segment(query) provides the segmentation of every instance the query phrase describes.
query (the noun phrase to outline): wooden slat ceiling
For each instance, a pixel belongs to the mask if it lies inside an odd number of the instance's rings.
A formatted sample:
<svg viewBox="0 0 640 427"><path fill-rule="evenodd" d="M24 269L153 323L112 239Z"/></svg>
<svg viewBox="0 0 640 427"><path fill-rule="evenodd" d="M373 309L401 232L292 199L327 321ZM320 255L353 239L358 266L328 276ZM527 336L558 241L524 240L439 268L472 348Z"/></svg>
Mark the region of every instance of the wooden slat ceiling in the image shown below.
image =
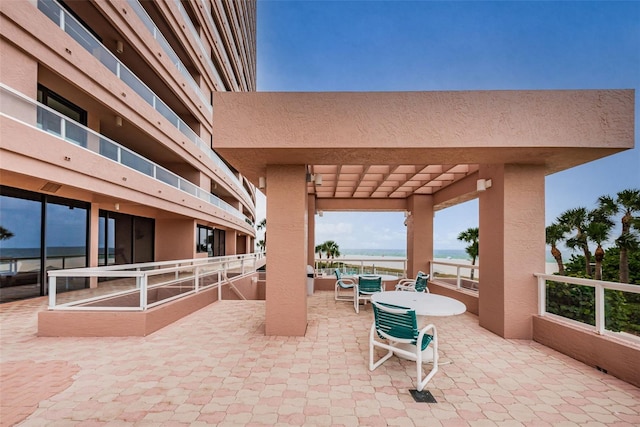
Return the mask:
<svg viewBox="0 0 640 427"><path fill-rule="evenodd" d="M310 175L322 175L322 184L318 186L314 180L308 183L308 194L315 194L317 198L406 198L413 194L423 194L430 195L477 171L479 165L461 164L442 165L438 164L422 164L416 165L391 164L387 165L311 165L307 167Z"/></svg>

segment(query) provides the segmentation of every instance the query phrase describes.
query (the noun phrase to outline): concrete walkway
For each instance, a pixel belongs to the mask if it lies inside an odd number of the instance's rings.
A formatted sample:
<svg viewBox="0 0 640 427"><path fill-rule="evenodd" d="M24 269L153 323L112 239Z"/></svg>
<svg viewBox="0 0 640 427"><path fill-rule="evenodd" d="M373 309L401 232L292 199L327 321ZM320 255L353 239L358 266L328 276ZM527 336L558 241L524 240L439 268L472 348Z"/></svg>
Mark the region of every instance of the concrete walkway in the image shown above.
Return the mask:
<svg viewBox="0 0 640 427"><path fill-rule="evenodd" d="M333 301L333 292L318 292L309 299L309 323L306 337L264 337L264 301L223 301L211 305L145 338L36 338L37 311L46 309L45 297L0 305L1 425L42 426L129 426L193 426L204 425L237 426L333 426L640 426L640 390L534 342L503 339L479 327L477 317L468 313L456 317L432 319L439 328L441 357L454 363L443 366L427 387L439 403L415 403L407 390L414 388L414 363L393 358L371 373L368 369L368 334L373 316L369 305L357 315L349 303Z"/></svg>

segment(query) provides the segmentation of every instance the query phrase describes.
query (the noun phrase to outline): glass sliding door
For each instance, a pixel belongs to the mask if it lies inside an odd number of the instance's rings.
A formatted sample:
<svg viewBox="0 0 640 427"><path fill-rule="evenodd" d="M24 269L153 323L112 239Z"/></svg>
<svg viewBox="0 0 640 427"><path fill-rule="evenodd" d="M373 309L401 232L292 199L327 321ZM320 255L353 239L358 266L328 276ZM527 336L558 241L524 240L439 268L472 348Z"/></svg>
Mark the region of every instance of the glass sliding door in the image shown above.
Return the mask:
<svg viewBox="0 0 640 427"><path fill-rule="evenodd" d="M153 219L138 217L133 217L133 229L134 233L133 248L133 258L135 263L154 262L154 231L155 223Z"/></svg>
<svg viewBox="0 0 640 427"><path fill-rule="evenodd" d="M88 220L89 210L81 204L63 203L48 197L45 215L45 265L46 271L51 270L86 267L88 263ZM85 278L66 278L63 282L59 282L57 292L62 292L88 287Z"/></svg>
<svg viewBox="0 0 640 427"><path fill-rule="evenodd" d="M0 186L0 302L5 302L46 295L47 291L47 271L55 269L86 267L88 260L88 239L89 205L85 203L7 187ZM84 279L70 280L59 285L58 292L83 288L87 285Z"/></svg>
<svg viewBox="0 0 640 427"><path fill-rule="evenodd" d="M42 295L41 234L42 204L38 196L27 198L29 195L3 187L0 196L0 302L7 302Z"/></svg>
<svg viewBox="0 0 640 427"><path fill-rule="evenodd" d="M153 219L134 216L120 213L101 210L99 214L99 265L119 265L146 262L152 262L154 258L154 243L155 223Z"/></svg>

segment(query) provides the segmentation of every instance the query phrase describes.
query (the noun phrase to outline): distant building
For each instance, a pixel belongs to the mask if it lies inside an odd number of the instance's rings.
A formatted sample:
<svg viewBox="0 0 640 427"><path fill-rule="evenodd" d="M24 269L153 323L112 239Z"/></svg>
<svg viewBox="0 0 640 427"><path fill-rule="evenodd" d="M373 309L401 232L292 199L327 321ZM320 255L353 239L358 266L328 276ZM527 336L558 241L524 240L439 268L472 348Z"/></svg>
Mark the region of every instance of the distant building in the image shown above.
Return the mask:
<svg viewBox="0 0 640 427"><path fill-rule="evenodd" d="M216 153L213 135L213 91L256 91L256 0L223 1L78 1L28 0L0 2L0 227L0 297L2 301L46 294L46 270L53 269L183 259L254 252L255 187ZM86 286L85 280L63 284L68 290Z"/></svg>

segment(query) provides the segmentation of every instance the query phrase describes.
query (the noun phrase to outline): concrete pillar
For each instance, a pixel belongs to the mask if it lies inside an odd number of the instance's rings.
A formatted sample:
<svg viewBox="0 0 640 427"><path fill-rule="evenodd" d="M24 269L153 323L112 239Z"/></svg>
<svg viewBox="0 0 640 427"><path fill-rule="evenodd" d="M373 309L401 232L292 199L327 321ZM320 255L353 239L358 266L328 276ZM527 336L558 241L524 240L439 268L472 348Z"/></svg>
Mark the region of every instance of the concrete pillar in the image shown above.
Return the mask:
<svg viewBox="0 0 640 427"><path fill-rule="evenodd" d="M97 203L91 203L90 211L89 228L90 232L89 236L88 259L88 267L97 267L99 259L99 233L100 229L99 214L100 205ZM91 277L89 280L89 288L97 288L98 284L97 277Z"/></svg>
<svg viewBox="0 0 640 427"><path fill-rule="evenodd" d="M315 221L316 201L314 195L308 195L307 215L308 217L308 232L307 255L307 264L315 267L315 262L314 262L316 254L315 253Z"/></svg>
<svg viewBox="0 0 640 427"><path fill-rule="evenodd" d="M233 255L237 254L237 234L238 234L236 230L229 229L225 231L225 255Z"/></svg>
<svg viewBox="0 0 640 427"><path fill-rule="evenodd" d="M478 177L492 180L492 186L479 194L479 260L480 272L479 325L505 338L514 339L532 339L532 315L537 312L537 282L532 273L545 271L545 193L544 182L545 176L543 166L507 164L509 165L481 165Z"/></svg>
<svg viewBox="0 0 640 427"><path fill-rule="evenodd" d="M407 203L407 208L410 214L406 219L407 231L407 275L410 277L415 277L418 271L429 272L429 262L433 257L433 197L429 195L413 195L408 198Z"/></svg>
<svg viewBox="0 0 640 427"><path fill-rule="evenodd" d="M290 336L304 336L307 328L307 308L306 269L308 253L307 240L307 190L305 165L268 165L266 179L267 221L269 229L266 292L265 335Z"/></svg>

